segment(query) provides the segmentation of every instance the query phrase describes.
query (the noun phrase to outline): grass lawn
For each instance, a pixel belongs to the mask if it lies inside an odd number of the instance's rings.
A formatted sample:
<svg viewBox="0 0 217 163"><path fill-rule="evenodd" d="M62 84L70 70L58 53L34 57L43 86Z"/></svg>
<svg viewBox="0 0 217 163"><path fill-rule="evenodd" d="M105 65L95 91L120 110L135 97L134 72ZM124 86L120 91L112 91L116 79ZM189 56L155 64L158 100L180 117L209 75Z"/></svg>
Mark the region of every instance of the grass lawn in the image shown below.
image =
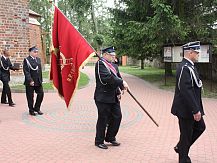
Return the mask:
<svg viewBox="0 0 217 163"><path fill-rule="evenodd" d="M48 82L44 82L43 85L43 89L46 90L54 90L52 83L48 80L49 78L49 73L50 72L46 71L42 73L43 77L43 80ZM80 75L80 79L78 85L78 87L79 89L83 87L88 84L89 80L89 77L85 74L81 72ZM25 88L26 87L22 84L17 84L19 85L11 86L12 89L19 90L24 90Z"/></svg>
<svg viewBox="0 0 217 163"><path fill-rule="evenodd" d="M85 74L81 72L80 73L80 77L79 81L78 86L79 89L85 86L89 83L89 77ZM46 89L53 89L52 83L48 82L49 83L43 83L43 88ZM43 79L49 79L49 71L45 71L42 73Z"/></svg>
<svg viewBox="0 0 217 163"><path fill-rule="evenodd" d="M174 75L171 77L167 77L165 83L165 76L164 78L165 71L164 69L160 69L151 67L146 67L142 70L138 67L132 66L128 66L124 67L120 66L119 68L121 72L127 73L133 75L134 75L147 81L162 89L173 91L174 91L175 87L175 69L173 72ZM215 82L212 83L212 92L211 89L211 85L210 81L204 80L203 81L204 89L204 93L202 93L202 96L205 97L213 98L217 98L217 83Z"/></svg>
<svg viewBox="0 0 217 163"><path fill-rule="evenodd" d="M147 81L161 89L169 90L170 91L174 91L175 87L175 69L173 72L174 75L171 77L167 77L165 82L165 78L164 76L165 70L151 67L146 67L142 70L137 66L123 66L125 67L120 66L119 68L121 72L127 73L133 75L134 75ZM212 82L212 92L211 89L211 85L210 81L204 80L203 79L204 93L202 93L203 98L204 97L213 98L217 98L217 82ZM50 72L46 71L44 72L43 73L43 77L44 81L49 81L44 83L43 82L43 86L44 90L54 90L52 83L48 80L49 78L49 73ZM87 75L81 72L80 74L80 78L78 86L79 89L83 87L88 84L89 80L89 79ZM25 89L23 84L18 84L20 85L11 86L12 89L20 90L24 90Z"/></svg>

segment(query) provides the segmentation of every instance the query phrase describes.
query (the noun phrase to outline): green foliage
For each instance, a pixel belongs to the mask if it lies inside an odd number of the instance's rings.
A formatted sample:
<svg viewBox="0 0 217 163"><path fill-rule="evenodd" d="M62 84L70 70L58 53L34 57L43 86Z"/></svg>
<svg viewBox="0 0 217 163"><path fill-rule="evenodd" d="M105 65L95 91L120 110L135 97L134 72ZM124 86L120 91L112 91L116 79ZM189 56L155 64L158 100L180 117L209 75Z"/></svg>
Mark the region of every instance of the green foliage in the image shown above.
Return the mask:
<svg viewBox="0 0 217 163"><path fill-rule="evenodd" d="M78 82L78 87L79 89L85 87L89 82L89 77L85 74L81 72L80 75L79 84Z"/></svg>
<svg viewBox="0 0 217 163"><path fill-rule="evenodd" d="M72 23L94 48L98 49L102 47L113 45L116 47L118 55L127 55L140 60L159 57L161 54L162 45L170 43L185 43L191 41L199 40L205 43L210 42L215 46L217 43L217 29L213 29L213 25L217 20L217 0L199 0L195 1L177 0L115 0L115 8L106 8L104 4L106 0L58 0L58 6ZM42 16L40 20L42 27L46 32L50 32L51 26L51 14L49 11L51 8L51 4L46 0L30 0L30 6L32 10L37 12ZM49 49L50 43L50 37L47 37L47 49ZM214 47L214 53L217 53L217 49Z"/></svg>
<svg viewBox="0 0 217 163"><path fill-rule="evenodd" d="M51 38L49 34L51 29L51 23L52 19L50 10L52 5L51 4L48 0L30 0L30 9L34 11L35 12L36 12L42 16L39 19L40 25L41 23L42 30L46 35L45 34L46 40L45 38L46 42L46 54L49 55L50 42Z"/></svg>
<svg viewBox="0 0 217 163"><path fill-rule="evenodd" d="M44 71L42 74L44 80L49 81L49 82L43 83L43 85L44 89L51 90L53 89L53 86L52 82L51 82L47 79L49 79L49 76L50 72L48 71ZM81 88L85 86L89 83L89 77L85 74L81 72L80 73L80 77L78 85L78 88Z"/></svg>
<svg viewBox="0 0 217 163"><path fill-rule="evenodd" d="M113 29L114 44L119 50L122 54L126 54L135 58L142 59L147 58L149 54L145 46L149 41L147 25L146 26L147 19L146 15L151 15L152 13L152 8L150 8L150 1L144 2L146 1L131 0L133 1L122 0L124 1L119 1L119 6L112 10L113 14L114 14ZM121 7L123 6L122 2L123 3L128 6L125 8Z"/></svg>
<svg viewBox="0 0 217 163"><path fill-rule="evenodd" d="M54 89L53 85L51 81L49 81L49 71L44 71L42 74L44 81L48 81L43 83L43 88L45 91L50 90L54 90ZM80 89L86 86L89 82L89 77L85 74L81 72L80 73L80 77L78 85L78 89ZM11 89L14 90L18 90L23 91L25 90L25 86L23 84L19 83L18 83L15 85L11 86Z"/></svg>
<svg viewBox="0 0 217 163"><path fill-rule="evenodd" d="M99 34L96 34L93 39L94 43L96 43L97 49L100 50L104 42L104 39L103 35Z"/></svg>
<svg viewBox="0 0 217 163"><path fill-rule="evenodd" d="M83 0L58 0L58 6L60 9L66 16L69 20L75 27L84 37L89 43L93 44L94 40L95 34L98 33L98 27L97 22L102 18L101 16L97 17L95 17L96 13L96 8L103 5L101 4L105 1L103 1ZM49 2L48 0L30 0L30 8L34 11L38 13L42 16L40 20L38 21L42 24L42 29L47 33L46 37L47 53L49 56L49 51L51 39L51 24L53 17L52 11L53 7L52 6ZM104 29L100 29L100 31L105 31L105 27ZM101 24L103 25L99 25L101 28L105 25Z"/></svg>
<svg viewBox="0 0 217 163"><path fill-rule="evenodd" d="M162 3L162 0L153 0L153 4L152 5L155 10L153 17L150 18L148 22L148 29L150 29L150 38L151 36L154 42L157 38L157 43L161 46L166 43L175 43L180 42L180 40L184 38L187 34L187 28L184 27L184 22L181 21L178 16L173 14L172 7L169 5L165 5L167 4Z"/></svg>
<svg viewBox="0 0 217 163"><path fill-rule="evenodd" d="M165 77L164 73L165 73L164 69L160 69L151 67L145 67L144 69L140 69L137 67L131 67L127 66L123 67L120 66L119 68L121 72L122 72L137 76L138 77L145 80L154 85L162 89L173 91L175 90L175 77L167 77L166 80L166 85L165 82ZM203 97L216 98L217 98L217 83L213 83L213 87L211 91L210 86L211 85L210 81L204 80L203 83L204 91L202 94ZM173 74L175 74L175 71L173 71Z"/></svg>
<svg viewBox="0 0 217 163"><path fill-rule="evenodd" d="M101 46L102 46L104 42L104 38L103 35L98 34L96 35L95 35L94 39L100 47Z"/></svg>
<svg viewBox="0 0 217 163"><path fill-rule="evenodd" d="M103 46L105 46L111 43L111 28L109 24L109 13L105 7L103 5L105 2L105 0L59 0L58 3L59 8L60 8L70 21L78 30L84 37L94 48L98 50Z"/></svg>
<svg viewBox="0 0 217 163"><path fill-rule="evenodd" d="M142 59L146 58L147 59L157 57L161 53L162 45L166 44L183 43L183 44L190 41L200 40L200 41L205 43L210 42L216 45L217 39L217 34L216 29L212 29L213 25L217 20L217 0L201 0L193 1L177 0L179 1L171 0L146 0L148 1L140 0L119 0L115 9L111 10L114 16L113 24L113 35L115 44L123 54L126 54L135 58Z"/></svg>
<svg viewBox="0 0 217 163"><path fill-rule="evenodd" d="M150 67L146 67L143 69L142 70L137 67L132 67L126 66L124 67L120 67L120 71L126 73L131 74L143 79L152 83L160 81L164 81L164 69L159 69Z"/></svg>

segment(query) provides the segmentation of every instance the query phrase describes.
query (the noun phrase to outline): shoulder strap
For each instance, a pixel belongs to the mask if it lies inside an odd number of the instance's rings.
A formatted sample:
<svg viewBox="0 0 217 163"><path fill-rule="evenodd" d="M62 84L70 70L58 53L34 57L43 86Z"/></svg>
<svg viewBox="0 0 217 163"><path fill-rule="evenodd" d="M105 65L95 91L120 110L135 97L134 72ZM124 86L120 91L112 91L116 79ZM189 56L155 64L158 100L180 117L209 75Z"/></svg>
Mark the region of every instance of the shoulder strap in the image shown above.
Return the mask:
<svg viewBox="0 0 217 163"><path fill-rule="evenodd" d="M111 71L107 64L102 60L98 60L102 62L109 72L111 75Z"/></svg>
<svg viewBox="0 0 217 163"><path fill-rule="evenodd" d="M6 71L10 70L9 69L9 65L6 69L4 66L2 62L2 55L0 58L0 64L2 68Z"/></svg>
<svg viewBox="0 0 217 163"><path fill-rule="evenodd" d="M38 66L35 67L37 68L33 68L30 63L28 59L26 57L25 59L29 68L34 71L38 70Z"/></svg>
<svg viewBox="0 0 217 163"><path fill-rule="evenodd" d="M115 68L114 68L112 64L108 63L106 60L102 59L99 61L103 62L103 63L108 70L109 72L113 74L117 77L117 73Z"/></svg>
<svg viewBox="0 0 217 163"><path fill-rule="evenodd" d="M199 86L199 88L202 87L202 82L203 81L199 80L199 83L197 79L194 71L191 67L187 66L190 71L190 72L192 75L195 82L198 88Z"/></svg>
<svg viewBox="0 0 217 163"><path fill-rule="evenodd" d="M199 88L202 87L202 82L200 79L198 83L198 81L195 74L194 70L189 66L186 64L183 66L182 67L179 78L178 85L179 91L180 89L180 82L182 74L184 67L187 67L189 69L192 83L192 88L194 86L194 82L192 81L196 81L195 82L198 88L199 86Z"/></svg>
<svg viewBox="0 0 217 163"><path fill-rule="evenodd" d="M102 61L100 62L105 63L103 61L99 60L97 64L98 64L98 76L101 84L103 85L107 85L107 83L103 83L100 76L99 69L99 62ZM107 69L108 69L109 73L111 73L107 66L104 64Z"/></svg>

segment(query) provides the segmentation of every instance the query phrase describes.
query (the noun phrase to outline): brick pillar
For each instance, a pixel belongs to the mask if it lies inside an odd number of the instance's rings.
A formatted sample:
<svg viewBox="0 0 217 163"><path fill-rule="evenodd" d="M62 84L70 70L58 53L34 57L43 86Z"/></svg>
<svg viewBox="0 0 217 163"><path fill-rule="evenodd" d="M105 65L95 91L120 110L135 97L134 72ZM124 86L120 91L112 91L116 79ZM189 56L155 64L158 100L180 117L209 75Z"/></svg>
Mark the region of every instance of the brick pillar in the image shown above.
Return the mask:
<svg viewBox="0 0 217 163"><path fill-rule="evenodd" d="M122 56L122 66L126 66L127 64L127 56Z"/></svg>

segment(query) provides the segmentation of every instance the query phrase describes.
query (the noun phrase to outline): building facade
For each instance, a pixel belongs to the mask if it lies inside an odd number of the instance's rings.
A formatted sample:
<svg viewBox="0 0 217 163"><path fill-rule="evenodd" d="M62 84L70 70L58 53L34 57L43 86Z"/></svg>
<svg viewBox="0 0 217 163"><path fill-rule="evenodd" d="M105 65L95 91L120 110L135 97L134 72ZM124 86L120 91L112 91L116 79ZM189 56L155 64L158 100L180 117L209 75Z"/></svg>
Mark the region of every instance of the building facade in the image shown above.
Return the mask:
<svg viewBox="0 0 217 163"><path fill-rule="evenodd" d="M30 46L32 46L36 45L39 50L39 57L41 58L42 64L43 66L46 62L46 48L45 39L43 43L43 41L42 37L47 37L44 35L42 35L43 31L42 33L41 25L38 21L37 18L38 20L41 16L37 13L31 10L29 10L29 36Z"/></svg>
<svg viewBox="0 0 217 163"><path fill-rule="evenodd" d="M11 56L11 61L14 62L22 62L24 57L28 56L29 40L29 23L28 25L29 19L29 1L27 0L1 0L0 3L0 45L1 51L6 48L10 49Z"/></svg>
<svg viewBox="0 0 217 163"><path fill-rule="evenodd" d="M22 63L24 58L29 55L28 48L34 45L36 45L39 49L39 57L43 58L42 59L42 62L45 63L45 55L42 46L41 32L41 28L40 23L35 20L41 16L30 10L29 9L29 0L0 0L0 52L2 55L2 50L6 48L10 50L12 63L20 63L22 69Z"/></svg>

